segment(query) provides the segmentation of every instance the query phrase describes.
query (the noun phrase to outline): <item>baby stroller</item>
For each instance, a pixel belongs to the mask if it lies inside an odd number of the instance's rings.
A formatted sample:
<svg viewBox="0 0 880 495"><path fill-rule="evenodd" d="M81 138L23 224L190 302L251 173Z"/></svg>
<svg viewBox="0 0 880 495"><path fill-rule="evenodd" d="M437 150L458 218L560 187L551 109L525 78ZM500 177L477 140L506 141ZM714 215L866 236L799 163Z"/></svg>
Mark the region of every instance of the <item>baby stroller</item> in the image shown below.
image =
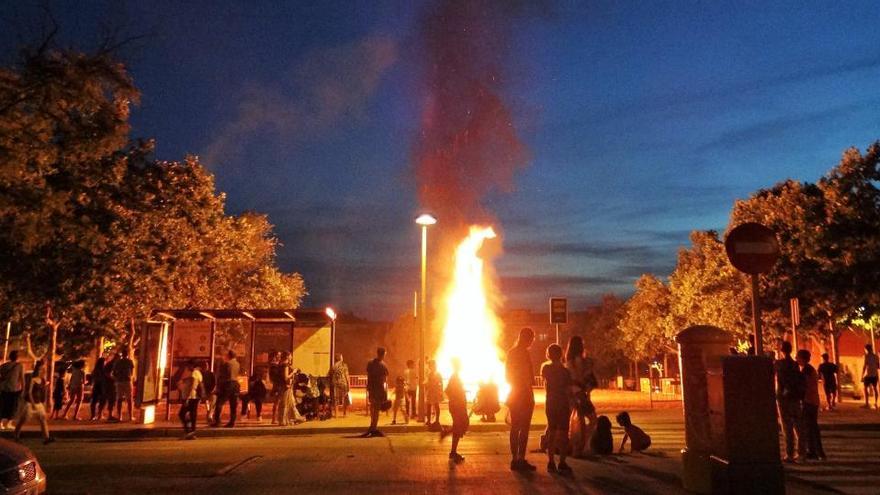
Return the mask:
<svg viewBox="0 0 880 495"><path fill-rule="evenodd" d="M297 370L294 377L293 384L293 391L295 403L298 410L302 416L309 420L313 419L317 417L317 400L311 389L309 376Z"/></svg>
<svg viewBox="0 0 880 495"><path fill-rule="evenodd" d="M329 377L317 377L315 378L318 393L317 396L317 411L318 419L322 421L331 418L333 413L331 400L330 397L330 388L332 384Z"/></svg>

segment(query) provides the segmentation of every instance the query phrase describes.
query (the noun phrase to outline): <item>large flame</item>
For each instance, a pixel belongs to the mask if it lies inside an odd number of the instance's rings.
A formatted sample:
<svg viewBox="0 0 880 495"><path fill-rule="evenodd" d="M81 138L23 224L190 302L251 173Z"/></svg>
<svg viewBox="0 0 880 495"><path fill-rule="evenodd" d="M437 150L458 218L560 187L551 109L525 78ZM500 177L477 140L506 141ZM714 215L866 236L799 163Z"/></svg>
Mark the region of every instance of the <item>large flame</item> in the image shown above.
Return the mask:
<svg viewBox="0 0 880 495"><path fill-rule="evenodd" d="M488 287L484 272L484 262L477 254L485 240L495 238L496 234L491 227L471 226L469 235L457 248L455 256L455 269L445 302L446 315L441 344L436 358L439 372L447 379L452 373L452 358L459 358L461 365L460 375L469 398L473 398L480 383L492 382L498 386L500 399L505 399L509 390L497 342L501 326L500 321L493 309L487 294Z"/></svg>

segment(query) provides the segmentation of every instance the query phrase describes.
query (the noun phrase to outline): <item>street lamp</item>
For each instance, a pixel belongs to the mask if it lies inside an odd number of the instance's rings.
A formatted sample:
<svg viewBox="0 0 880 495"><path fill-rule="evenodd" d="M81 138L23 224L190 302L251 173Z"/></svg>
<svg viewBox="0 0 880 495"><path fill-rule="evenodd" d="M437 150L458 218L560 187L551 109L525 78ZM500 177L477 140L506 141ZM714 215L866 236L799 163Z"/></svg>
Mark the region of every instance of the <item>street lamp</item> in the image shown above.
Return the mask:
<svg viewBox="0 0 880 495"><path fill-rule="evenodd" d="M337 315L333 308L329 306L325 308L325 314L330 320L331 331L330 354L330 368L328 373L330 380L330 398L332 406L333 416L337 416L337 398L335 395L335 387L333 386L334 374L334 368L336 348L336 323Z"/></svg>
<svg viewBox="0 0 880 495"><path fill-rule="evenodd" d="M418 421L423 421L425 412L425 396L422 384L425 383L425 337L427 316L426 309L427 246L427 227L437 223L437 219L431 215L426 213L421 215L414 221L422 227L421 260L421 287L420 314L421 312L419 335L419 378L421 382L418 388L419 392L418 403Z"/></svg>

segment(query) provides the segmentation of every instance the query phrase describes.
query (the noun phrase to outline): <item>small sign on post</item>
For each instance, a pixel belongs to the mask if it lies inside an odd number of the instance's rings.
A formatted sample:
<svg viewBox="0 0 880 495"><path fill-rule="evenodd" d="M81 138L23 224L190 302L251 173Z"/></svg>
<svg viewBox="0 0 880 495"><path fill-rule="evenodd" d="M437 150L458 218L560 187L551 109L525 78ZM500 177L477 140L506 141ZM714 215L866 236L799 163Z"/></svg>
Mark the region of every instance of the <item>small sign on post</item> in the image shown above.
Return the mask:
<svg viewBox="0 0 880 495"><path fill-rule="evenodd" d="M550 323L555 325L556 344L560 344L560 332L559 325L568 323L567 304L567 298L560 298L554 297L550 299Z"/></svg>

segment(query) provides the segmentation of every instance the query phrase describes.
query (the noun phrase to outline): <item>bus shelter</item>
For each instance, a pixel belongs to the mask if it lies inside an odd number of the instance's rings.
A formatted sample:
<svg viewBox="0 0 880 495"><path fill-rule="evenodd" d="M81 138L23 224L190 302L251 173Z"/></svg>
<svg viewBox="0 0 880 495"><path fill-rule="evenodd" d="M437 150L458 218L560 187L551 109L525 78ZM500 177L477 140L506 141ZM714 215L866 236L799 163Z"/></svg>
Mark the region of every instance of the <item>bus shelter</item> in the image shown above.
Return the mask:
<svg viewBox="0 0 880 495"><path fill-rule="evenodd" d="M179 402L177 382L186 363L196 361L214 372L220 358L230 349L235 350L244 374L236 378L243 384L241 390L247 390L248 377L260 374L269 367L269 356L276 352L287 352L292 356L293 366L311 376L327 376L331 369L335 343L335 311L328 309L162 309L153 311L142 339L151 348L155 348L155 362L145 362L139 377L147 390L140 394L153 401L141 401L147 405L157 403L160 396L166 399L166 419L170 418L171 402ZM244 339L233 346L220 347L217 340L218 324L222 322L238 322L246 328ZM162 394L163 377L167 377L167 386Z"/></svg>

